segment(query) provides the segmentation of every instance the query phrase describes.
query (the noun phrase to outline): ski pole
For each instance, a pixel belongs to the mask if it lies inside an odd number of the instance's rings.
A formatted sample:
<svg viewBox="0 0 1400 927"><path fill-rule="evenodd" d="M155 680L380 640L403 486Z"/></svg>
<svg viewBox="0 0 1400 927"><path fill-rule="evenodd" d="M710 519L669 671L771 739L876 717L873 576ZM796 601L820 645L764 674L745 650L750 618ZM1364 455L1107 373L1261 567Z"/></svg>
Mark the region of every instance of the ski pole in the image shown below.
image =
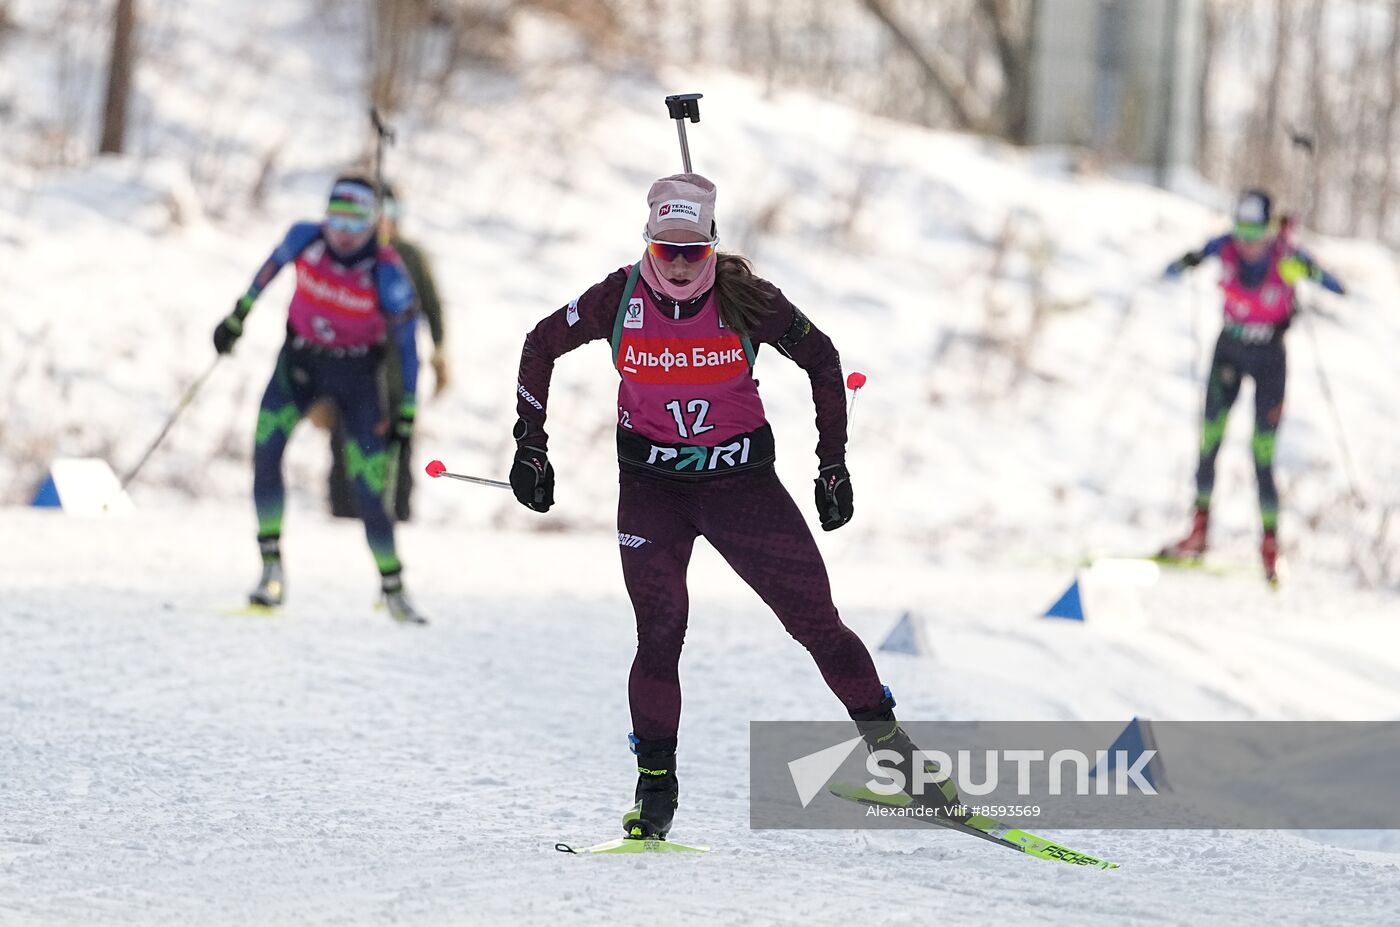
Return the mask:
<svg viewBox="0 0 1400 927"><path fill-rule="evenodd" d="M848 406L848 418L847 425L848 429L853 418L853 414L857 392L867 383L867 376L863 373L857 371L853 371L847 376L846 385L851 391L851 397Z"/></svg>
<svg viewBox="0 0 1400 927"><path fill-rule="evenodd" d="M1363 509L1367 507L1367 503L1360 491L1353 459L1320 351L1320 343L1307 306L1300 303L1298 314L1303 317L1303 326L1308 334L1320 386L1332 420L1343 461L1343 466L1353 500ZM1306 155L1307 197L1302 219L1310 220L1314 205L1312 196L1315 184L1316 150L1314 137L1289 125L1287 132L1292 146ZM1284 227L1285 234L1290 233L1296 222L1287 222Z"/></svg>
<svg viewBox="0 0 1400 927"><path fill-rule="evenodd" d="M1189 290L1190 331L1192 346L1192 354L1190 367L1191 381L1194 387L1200 382L1199 371L1202 349L1199 318L1200 312L1200 291L1194 280L1188 282Z"/></svg>
<svg viewBox="0 0 1400 927"><path fill-rule="evenodd" d="M669 115L676 123L684 171L690 173L692 169L685 124L686 120L696 123L700 121L698 101L704 95L697 93L667 95L665 99Z"/></svg>
<svg viewBox="0 0 1400 927"><path fill-rule="evenodd" d="M136 476L167 435L185 408L192 402L199 390L225 355L216 354L212 363L186 390L169 416L154 441L149 445L136 464L123 477L120 484L121 489L125 489Z"/></svg>
<svg viewBox="0 0 1400 927"><path fill-rule="evenodd" d="M1350 451L1345 432L1320 352L1320 343L1306 306L1300 306L1300 314L1304 319L1304 327L1308 334L1321 390L1332 420L1343 462L1344 470L1352 497L1361 508L1367 508L1367 503L1359 488L1354 461Z"/></svg>
<svg viewBox="0 0 1400 927"><path fill-rule="evenodd" d="M425 470L430 477L437 478L444 477L477 484L507 489L512 489L510 483L502 481L450 472L446 470L445 465L439 460L432 460L426 465Z"/></svg>

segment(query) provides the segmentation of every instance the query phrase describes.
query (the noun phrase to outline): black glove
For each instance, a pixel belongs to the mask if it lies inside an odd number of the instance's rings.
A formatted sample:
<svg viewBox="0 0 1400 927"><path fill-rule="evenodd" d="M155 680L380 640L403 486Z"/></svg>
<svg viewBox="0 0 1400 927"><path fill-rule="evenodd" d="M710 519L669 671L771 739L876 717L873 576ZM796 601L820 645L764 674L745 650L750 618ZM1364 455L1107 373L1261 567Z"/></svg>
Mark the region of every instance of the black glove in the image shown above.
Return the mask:
<svg viewBox="0 0 1400 927"><path fill-rule="evenodd" d="M218 354L223 355L231 352L237 340L243 332L243 321L253 306L253 299L246 295L237 300L233 311L218 324L213 335L213 342Z"/></svg>
<svg viewBox="0 0 1400 927"><path fill-rule="evenodd" d="M849 472L844 464L835 464L821 468L818 477L815 481L815 499L823 531L833 531L849 522L853 514L853 495Z"/></svg>
<svg viewBox="0 0 1400 927"><path fill-rule="evenodd" d="M547 512L554 502L554 472L544 449L521 444L517 449L509 478L512 490L521 504L537 512Z"/></svg>
<svg viewBox="0 0 1400 927"><path fill-rule="evenodd" d="M237 340L242 335L242 323L236 316L231 315L220 321L213 334L213 343L218 354L223 355L231 352Z"/></svg>
<svg viewBox="0 0 1400 927"><path fill-rule="evenodd" d="M1187 253L1169 265L1164 272L1164 277L1168 279L1176 279L1188 270L1192 269L1201 264L1205 257L1199 252L1193 252Z"/></svg>

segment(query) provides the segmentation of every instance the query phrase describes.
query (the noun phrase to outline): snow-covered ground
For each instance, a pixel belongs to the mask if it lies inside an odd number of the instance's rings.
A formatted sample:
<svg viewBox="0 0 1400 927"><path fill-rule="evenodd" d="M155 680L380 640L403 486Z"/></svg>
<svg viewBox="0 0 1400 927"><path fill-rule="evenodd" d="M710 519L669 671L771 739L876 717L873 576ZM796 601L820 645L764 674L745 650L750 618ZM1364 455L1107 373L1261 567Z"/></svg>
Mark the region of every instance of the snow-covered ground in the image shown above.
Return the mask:
<svg viewBox="0 0 1400 927"><path fill-rule="evenodd" d="M803 652L703 544L693 568L677 837L715 847L704 859L569 859L551 846L611 837L632 781L624 688L634 635L613 545L612 374L598 347L562 359L550 405L559 505L542 519L495 489L424 481L402 543L409 586L435 623L400 629L374 610L375 576L358 527L320 515L325 442L307 426L291 444L286 556L293 603L277 621L231 615L257 571L248 461L256 405L281 335L289 274L264 295L234 356L223 363L133 487L135 515L88 521L24 508L54 456L103 456L120 471L134 463L184 388L212 361L209 333L291 221L319 214L330 178L359 152L359 38L323 4L232 5L203 1L159 6L160 59L141 77L139 155L56 173L25 160L43 139L6 137L0 155L17 180L0 194L0 502L0 676L0 923L578 923L683 913L712 923L984 922L1013 916L1079 923L1384 922L1400 896L1400 861L1392 835L1069 832L1065 841L1123 864L1110 873L1043 864L947 833L749 832L747 722L841 717ZM1354 291L1346 300L1308 294L1327 313L1311 320L1367 505L1353 506L1307 331L1293 332L1289 408L1278 449L1291 583L1273 595L1254 576L1255 519L1246 388L1222 453L1216 544L1229 576L1167 574L1143 594L1140 620L1037 621L1087 553L1148 551L1185 526L1202 375L1218 313L1207 268L1183 285L1155 282L1166 261L1221 229L1221 213L1182 197L1069 168L1070 158L892 124L716 72L643 74L591 65L547 19L522 23L522 63L512 76L474 75L436 108L405 115L390 167L409 206L408 228L437 257L458 383L422 411L418 454L497 478L508 466L518 345L533 322L638 253L647 181L678 166L664 92L703 90L705 119L689 132L696 165L719 183L721 233L835 338L847 367L870 374L851 428L857 520L820 540L845 618L873 645L909 609L927 621L933 657L881 654L880 669L909 719L1389 719L1400 715L1400 523L1393 399L1400 387L1400 286L1394 255L1362 242L1307 241ZM98 41L57 69L43 54L45 4L18 2L0 87L21 127L103 55ZM758 365L786 483L807 508L815 439L805 376L768 351ZM276 170L258 209L238 192L274 148Z"/></svg>
<svg viewBox="0 0 1400 927"><path fill-rule="evenodd" d="M749 831L747 723L752 719L838 719L841 712L802 651L703 544L694 571L695 604L683 670L687 689L676 838L713 846L705 858L568 858L551 847L611 837L632 783L624 690L633 632L610 536L554 537L413 525L402 532L414 587L435 621L428 629L399 628L371 608L375 582L355 525L297 512L286 538L292 605L277 619L229 615L256 566L240 549L253 520L248 512L212 507L75 523L58 514L7 509L0 558L8 566L0 645L0 924L467 923L599 923L652 910L672 919L721 924L990 923L1022 918L1088 924L1172 923L1381 923L1392 917L1400 881L1400 856L1327 846L1298 835L1257 832L1062 832L1051 835L1122 864L1110 873L1042 863L952 833ZM904 605L921 607L936 645L931 659L880 653L879 665L909 718L1393 717L1400 712L1400 638L1386 601L1351 592L1340 605L1326 588L1287 590L1280 613L1262 614L1255 584L1181 575L1164 580L1150 626L1134 629L1033 620L1060 578L1046 571L926 566L895 584L888 562L838 553L837 535L824 539L845 617L868 641L878 641Z"/></svg>

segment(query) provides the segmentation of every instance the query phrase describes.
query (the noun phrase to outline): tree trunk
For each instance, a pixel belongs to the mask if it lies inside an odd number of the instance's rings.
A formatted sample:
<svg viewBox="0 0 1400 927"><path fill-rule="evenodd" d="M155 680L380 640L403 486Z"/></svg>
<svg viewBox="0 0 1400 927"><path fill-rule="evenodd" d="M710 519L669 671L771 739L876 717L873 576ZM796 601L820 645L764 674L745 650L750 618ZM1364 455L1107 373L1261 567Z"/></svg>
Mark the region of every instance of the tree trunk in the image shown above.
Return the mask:
<svg viewBox="0 0 1400 927"><path fill-rule="evenodd" d="M1379 66L1380 56L1370 41L1369 25L1358 18L1353 34L1352 46L1355 50L1342 84L1347 95L1348 133L1346 152L1349 188L1346 213L1341 230L1344 234L1356 235L1360 233L1361 216L1367 215L1376 195L1366 164L1372 150L1367 146L1372 136L1370 129L1376 118L1373 96L1367 90L1373 80L1374 68Z"/></svg>
<svg viewBox="0 0 1400 927"><path fill-rule="evenodd" d="M408 94L414 84L421 66L421 37L427 22L427 6L420 0L374 0L374 19L371 35L371 65L372 73L369 91L371 105L385 113L395 112L406 106Z"/></svg>
<svg viewBox="0 0 1400 927"><path fill-rule="evenodd" d="M1004 138L1016 144L1026 144L1029 138L1030 86L1030 43L1027 37L1032 33L1034 18L1033 4L1014 4L1012 0L978 0L977 8L992 33L1003 79L1003 85L998 103L999 127Z"/></svg>
<svg viewBox="0 0 1400 927"><path fill-rule="evenodd" d="M1281 102L1288 73L1291 42L1290 16L1291 0L1276 0L1274 12L1274 36L1272 66L1265 92L1265 106L1256 151L1255 163L1259 172L1259 181L1268 186L1275 187L1286 177L1278 158L1281 124Z"/></svg>
<svg viewBox="0 0 1400 927"><path fill-rule="evenodd" d="M1391 236L1391 214L1396 194L1396 186L1400 179L1396 177L1395 136L1395 122L1400 109L1400 0L1391 0L1391 29L1387 54L1388 87L1385 110L1381 118L1381 129L1383 161L1383 176L1377 206L1377 232L1380 239L1387 242L1396 240Z"/></svg>
<svg viewBox="0 0 1400 927"><path fill-rule="evenodd" d="M1197 170L1206 176L1212 176L1214 151L1214 139L1211 119L1212 87L1223 30L1222 13L1215 2L1203 0L1203 26L1200 81L1197 90L1197 145L1195 154Z"/></svg>
<svg viewBox="0 0 1400 927"><path fill-rule="evenodd" d="M1301 220L1308 228L1320 228L1318 217L1324 214L1323 203L1325 187L1324 178L1330 176L1328 161L1333 135L1328 88L1329 80L1324 0L1313 0L1308 15L1307 31L1309 35L1308 85L1310 89L1309 131L1314 143L1311 155L1304 155L1300 150L1294 155L1305 158L1300 168L1305 172L1297 181L1306 187L1306 201L1302 210Z"/></svg>
<svg viewBox="0 0 1400 927"><path fill-rule="evenodd" d="M129 99L136 54L135 37L137 19L136 0L117 0L113 28L110 60L99 152L121 154L124 149Z"/></svg>

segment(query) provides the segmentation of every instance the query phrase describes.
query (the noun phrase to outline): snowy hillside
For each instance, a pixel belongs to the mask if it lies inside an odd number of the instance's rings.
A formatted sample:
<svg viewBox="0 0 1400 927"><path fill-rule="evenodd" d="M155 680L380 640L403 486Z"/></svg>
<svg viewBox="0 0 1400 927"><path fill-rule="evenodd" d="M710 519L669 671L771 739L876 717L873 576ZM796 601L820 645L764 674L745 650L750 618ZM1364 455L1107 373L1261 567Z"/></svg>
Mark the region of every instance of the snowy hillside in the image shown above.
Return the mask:
<svg viewBox="0 0 1400 927"><path fill-rule="evenodd" d="M0 525L0 923L600 923L674 901L674 916L714 923L983 923L1025 918L1078 924L1379 923L1392 916L1400 870L1394 835L1080 831L1061 836L1123 865L1113 873L1042 864L947 833L753 832L748 829L748 721L841 716L804 653L704 544L694 563L677 837L715 847L705 859L568 859L551 846L610 838L631 785L624 683L635 639L610 530L616 507L612 372L599 345L560 360L550 403L558 505L542 519L496 489L423 480L401 539L408 583L434 623L419 634L372 611L376 580L358 527L324 517L325 437L303 424L288 452L288 615L268 621L230 615L256 574L249 457L256 406L282 335L290 273L262 296L243 338L133 486L136 514L90 521L24 508L55 456L100 456L124 472L150 442L183 390L214 361L209 335L291 222L320 214L331 177L363 153L356 25L307 1L243 7L201 0L160 6L161 59L141 77L139 154L66 171L34 166L40 138L4 139L0 162L17 180L0 194ZM1074 158L901 126L717 72L646 74L588 64L573 35L541 17L520 22L522 62L512 74L483 73L402 117L389 171L407 203L407 231L433 254L447 306L455 386L422 407L416 452L460 471L501 478L509 466L519 344L536 321L639 253L647 183L680 167L664 93L702 90L704 120L689 131L696 168L717 181L723 246L745 253L836 341L846 367L868 373L850 432L856 520L820 540L843 616L873 647L905 610L927 621L933 656L878 655L909 719L1388 719L1400 716L1400 490L1392 398L1400 393L1400 280L1394 255L1367 243L1307 238L1310 249L1352 289L1346 300L1309 291L1313 330L1367 504L1354 506L1308 330L1291 333L1291 384L1278 464L1292 582L1273 595L1254 576L1257 529L1246 387L1221 453L1216 548L1228 575L1166 575L1142 595L1138 621L1036 621L1088 554L1145 552L1186 527L1203 375L1220 317L1209 265L1183 284L1157 281L1167 261L1224 229L1221 206L1074 169ZM75 49L65 71L41 55L45 3L19 2L0 89L25 127L97 69L101 44ZM786 484L808 510L816 439L805 375L771 351L757 366ZM260 206L245 193L272 166Z"/></svg>
<svg viewBox="0 0 1400 927"><path fill-rule="evenodd" d="M835 339L847 367L868 372L849 448L861 515L850 533L894 538L946 556L958 551L1074 559L1091 550L1138 551L1181 529L1191 490L1200 388L1218 311L1206 267L1191 284L1155 284L1164 262L1222 228L1218 212L1148 188L1069 172L1064 158L888 124L800 96L761 97L751 84L719 74L664 74L659 82L559 61L555 39L540 37L538 72L562 75L541 89L532 76L474 84L431 125L406 117L389 164L408 202L408 226L435 254L449 308L457 387L423 413L420 451L466 471L500 476L508 461L514 369L522 336L538 319L637 254L647 180L679 167L673 132L659 98L678 87L705 91L704 122L691 128L695 164L718 181L723 243L747 254ZM54 454L106 456L121 471L139 455L184 387L211 361L208 334L290 222L319 213L329 177L356 155L348 79L310 77L313 24L288 5L262 22L271 77L249 85L244 122L208 125L187 97L218 78L193 56L184 81L144 89L160 137L223 130L230 163L263 140L279 138L279 165L263 208L209 223L175 159L118 161L36 181L1 245L13 279L0 346L7 403L0 489L11 503L28 500ZM1367 573L1397 575L1395 529L1384 537L1379 513L1400 502L1385 475L1400 465L1400 448L1383 425L1400 377L1386 360L1400 345L1400 288L1392 255L1363 244L1316 240L1313 248L1357 293L1350 301L1310 295L1330 314L1315 327L1371 509L1357 514L1346 503L1334 428L1316 381L1311 342L1295 331L1290 405L1279 448L1285 539L1297 564L1349 565L1355 545L1379 540L1389 559ZM250 423L280 337L290 274L261 299L247 337L137 484L140 498L241 498L246 492ZM600 526L612 519L611 396L616 380L596 348L560 362L552 418L560 486L554 524ZM759 371L777 425L782 473L796 486L812 478L814 438L804 376L779 357L765 357ZM1247 414L1237 414L1221 460L1219 541L1250 557L1255 525ZM506 497L469 491L442 494L424 516L454 523L533 525ZM325 451L309 432L292 444L293 485L317 506ZM190 10L182 27L230 44L250 27L205 22ZM902 487L898 500L875 494L875 487Z"/></svg>

